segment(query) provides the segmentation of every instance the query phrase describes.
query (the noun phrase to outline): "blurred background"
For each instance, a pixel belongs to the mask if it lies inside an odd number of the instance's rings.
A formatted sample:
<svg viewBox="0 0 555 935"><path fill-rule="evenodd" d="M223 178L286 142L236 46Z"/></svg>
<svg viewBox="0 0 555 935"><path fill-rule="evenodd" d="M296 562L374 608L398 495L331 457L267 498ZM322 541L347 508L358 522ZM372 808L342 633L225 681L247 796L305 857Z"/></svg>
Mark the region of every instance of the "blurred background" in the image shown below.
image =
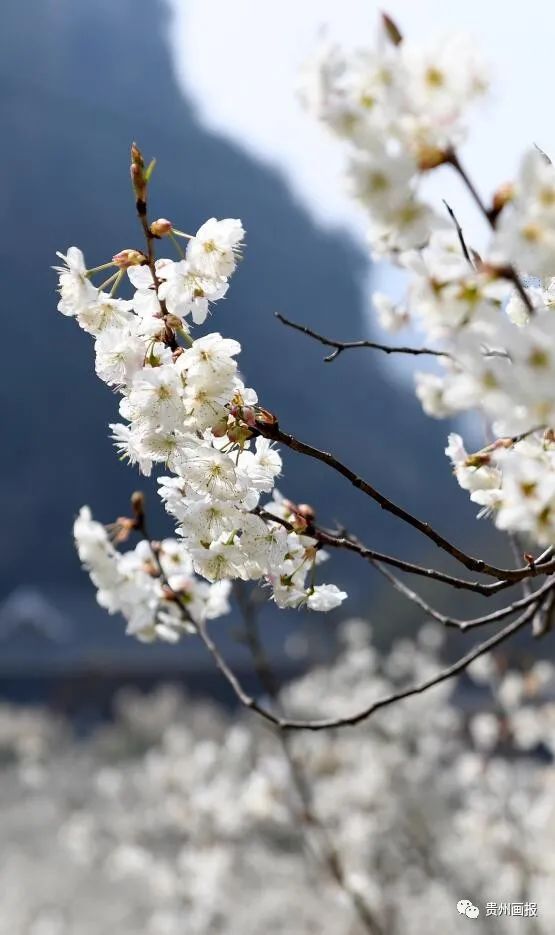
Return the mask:
<svg viewBox="0 0 555 935"><path fill-rule="evenodd" d="M88 4L59 0L5 0L2 13L1 66L2 183L0 192L1 264L4 313L2 380L4 426L0 484L0 689L10 697L96 705L123 681L185 673L190 685L218 692L200 649L188 642L176 648L144 647L124 637L121 621L104 616L78 563L71 540L72 519L83 502L105 523L126 512L131 491L140 484L150 494L151 524L158 535L171 530L149 485L116 459L106 428L116 413L116 400L94 376L91 340L56 312L54 252L78 243L91 266L140 241L128 179L128 150L132 138L158 163L152 188L153 211L192 231L210 215L241 217L248 233L245 258L212 326L241 340L243 376L284 427L310 442L330 449L384 492L474 552L510 562L507 544L474 518L474 509L452 479L443 451L449 426L425 418L413 396L411 360L385 358L371 351L353 352L324 365L322 348L276 322L276 310L337 338L352 339L378 334L368 301L373 288L401 289L391 271L371 268L364 240L364 219L341 193L341 148L303 113L296 97L299 71L322 27L344 41L372 39L378 4L352 1L347 13L333 2L283 2L274 9L245 0L207 5L200 0L96 0ZM493 64L493 104L480 116L465 157L485 191L512 174L522 148L532 141L553 152L555 130L546 117L543 95L531 91L548 85L550 29L538 2L499 11L473 0L464 5L398 2L389 5L404 31L420 36L445 28L470 28ZM322 524L345 526L372 546L426 563L443 563L433 546L387 516L320 465L287 453L280 489L295 500L312 503ZM414 611L385 591L373 570L351 557L333 557L333 580L350 591L349 611L372 619L381 642L414 624ZM305 625L300 614L274 616L269 609L265 630L281 666L292 665L286 642ZM482 235L479 221L447 171L436 178L437 198L449 197L475 244ZM308 630L309 654L323 652L334 623L329 619ZM232 616L219 627L227 653L243 665ZM455 600L458 614L465 609L460 596L439 594L438 603Z"/></svg>
<svg viewBox="0 0 555 935"><path fill-rule="evenodd" d="M103 523L126 513L133 489L145 488L154 535L172 533L152 485L118 461L107 433L118 402L95 376L91 338L56 312L55 251L79 244L91 267L140 242L128 176L130 142L158 160L151 191L153 213L192 231L211 215L241 217L248 234L245 257L210 326L241 341L244 378L287 431L335 453L378 488L468 550L502 564L514 562L508 543L484 521L452 478L444 452L449 425L426 418L413 395L411 360L354 350L325 365L323 348L276 322L275 311L341 340L381 336L370 306L372 289L401 293L402 283L391 269L371 266L365 242L365 219L341 192L342 149L303 113L296 95L300 69L322 28L342 41L371 42L380 6L367 0L283 0L278 4L217 0L3 0L0 37L0 263L3 315L1 385L3 427L0 478L0 935L209 935L310 935L356 935L362 931L352 898L326 873L326 860L305 861L308 832L283 751L267 729L236 714L233 698L194 638L175 646L144 646L124 635L124 622L103 612L73 550L73 517L85 502ZM453 689L450 683L353 731L296 736L292 752L306 773L319 815L353 882L378 915L386 935L425 935L430 929L464 933L470 924L455 912L457 900L470 896L482 910L476 933L554 932L553 683L549 638L538 649L524 638L512 651L520 671L488 663ZM262 636L280 683L292 677L283 699L288 710L319 715L325 706L351 711L398 684L420 679L469 643L460 633L442 639L425 627L413 643L423 617L355 556L332 556L330 579L349 591L349 603L325 618L259 607ZM523 5L392 0L387 8L404 32L419 37L453 27L471 31L492 66L492 100L478 116L464 158L484 194L514 174L521 151L532 142L555 155L555 129L550 107L554 13L538 0ZM313 505L322 525L344 525L373 548L456 572L436 549L321 466L285 451L282 493ZM258 691L237 605L212 628L224 654L250 690ZM431 197L448 199L478 249L485 235L479 219L447 170L435 174ZM535 900L541 919L485 918L486 900ZM456 616L481 612L473 598L423 585L420 593ZM356 615L372 622L373 644L362 623L337 624ZM465 422L464 435L481 444L481 428ZM377 650L397 644L382 664ZM341 656L331 662L338 633Z"/></svg>

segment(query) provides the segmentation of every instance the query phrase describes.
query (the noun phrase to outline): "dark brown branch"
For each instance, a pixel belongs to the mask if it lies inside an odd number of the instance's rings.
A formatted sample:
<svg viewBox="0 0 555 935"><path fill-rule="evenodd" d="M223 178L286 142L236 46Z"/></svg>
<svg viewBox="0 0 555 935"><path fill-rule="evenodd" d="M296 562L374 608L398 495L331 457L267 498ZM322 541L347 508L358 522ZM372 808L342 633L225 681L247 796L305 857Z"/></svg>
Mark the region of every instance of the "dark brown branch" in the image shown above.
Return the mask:
<svg viewBox="0 0 555 935"><path fill-rule="evenodd" d="M394 567L402 571L446 584L458 590L467 590L489 597L516 584L513 580L498 581L486 584L476 581L469 581L449 574L433 568L428 568L397 557L377 551L366 546L357 538L343 531L337 533L315 526L311 526L304 530L321 544L329 547L348 550L359 555L373 565L377 562ZM278 523L293 532L295 527L289 522L257 506L253 511L264 520ZM551 549L536 559L535 566L539 571L546 556L551 555Z"/></svg>
<svg viewBox="0 0 555 935"><path fill-rule="evenodd" d="M388 354L400 354L416 356L424 355L450 358L451 356L448 352L423 347L393 346L383 344L368 340L364 340L343 342L325 337L307 326L291 321L280 313L275 313L276 317L285 325L302 333L316 340L324 345L335 348L333 352L324 358L324 362L331 362L338 357L340 353L347 349L364 348L376 349Z"/></svg>
<svg viewBox="0 0 555 935"><path fill-rule="evenodd" d="M510 637L525 625L542 607L545 596L552 592L552 583L536 592L532 601L519 617L502 630L470 651L450 666L446 667L434 676L401 690L383 696L362 710L349 716L316 720L291 719L273 712L256 701L244 688L242 684L225 660L209 633L205 624L199 624L192 621L180 594L171 589L158 557L157 552L148 536L143 501L135 512L136 528L140 535L150 543L157 565L161 579L177 601L187 621L191 623L214 661L218 669L230 686L238 699L245 707L255 712L266 721L282 730L308 730L315 731L355 725L364 721L377 711L405 698L422 693L428 689L449 679L463 671L474 660L497 646Z"/></svg>
<svg viewBox="0 0 555 935"><path fill-rule="evenodd" d="M406 585L379 562L375 562L374 566L379 573L383 575L396 590L421 609L429 616L438 622L448 627L454 627L464 631L502 620L535 602L541 597L549 592L555 593L555 584L551 579L534 593L530 592L523 597L500 609L478 617L469 619L458 619L444 614L431 606L418 594Z"/></svg>
<svg viewBox="0 0 555 935"><path fill-rule="evenodd" d="M516 582L539 574L548 573L555 570L555 561L541 568L535 564L518 569L502 569L469 555L453 544L434 529L430 524L419 519L380 492L329 452L325 452L312 446L281 430L276 422L272 423L260 420L256 424L256 429L260 435L274 441L278 442L299 453L320 461L326 464L349 481L354 486L379 504L381 508L395 516L420 532L469 570L487 575L503 582Z"/></svg>
<svg viewBox="0 0 555 935"><path fill-rule="evenodd" d="M513 580L505 580L487 584L476 581L469 581L432 568L428 568L369 548L353 537L344 535L336 536L320 529L315 529L313 535L324 545L354 552L372 564L378 562L395 567L400 570L446 584L458 590L467 590L486 596L490 596L514 585Z"/></svg>
<svg viewBox="0 0 555 935"><path fill-rule="evenodd" d="M542 598L537 598L519 617L493 636L478 645L451 665L441 670L437 674L405 688L381 697L366 707L351 715L325 718L317 720L303 719L291 719L277 715L262 706L247 693L220 653L217 647L204 626L198 628L198 633L215 662L217 667L233 689L236 696L244 706L254 711L267 721L284 730L306 730L315 731L354 726L366 720L379 710L404 699L424 692L444 682L465 670L473 661L503 643L526 625L541 605Z"/></svg>
<svg viewBox="0 0 555 935"><path fill-rule="evenodd" d="M453 210L446 200L442 199L445 207L455 227L459 241L464 257L472 268L474 270L474 264L470 255L464 236L462 228Z"/></svg>
<svg viewBox="0 0 555 935"><path fill-rule="evenodd" d="M157 296L160 282L156 273L154 241L160 238L152 232L148 217L148 187L149 183L148 172L145 168L142 154L134 142L131 148L131 177L136 199L135 204L138 217L146 242L146 261L150 271ZM167 310L164 300L158 299L162 313L162 318L166 323L164 339L166 346L175 351L179 346L174 331L166 322Z"/></svg>
<svg viewBox="0 0 555 935"><path fill-rule="evenodd" d="M459 175L478 208L494 231L498 212L488 209L474 184L458 158L457 154L453 150L446 161ZM521 300L524 304L529 314L533 315L535 310L529 296L524 287L521 281L517 271L511 264L499 272L505 278L512 282Z"/></svg>

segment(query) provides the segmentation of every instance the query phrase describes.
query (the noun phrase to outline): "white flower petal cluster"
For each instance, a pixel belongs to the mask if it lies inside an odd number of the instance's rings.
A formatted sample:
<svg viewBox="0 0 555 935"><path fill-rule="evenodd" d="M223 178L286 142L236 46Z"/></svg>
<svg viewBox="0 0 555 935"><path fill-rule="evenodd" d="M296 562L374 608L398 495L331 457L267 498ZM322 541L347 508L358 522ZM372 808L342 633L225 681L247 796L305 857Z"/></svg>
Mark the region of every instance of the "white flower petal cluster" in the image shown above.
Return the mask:
<svg viewBox="0 0 555 935"><path fill-rule="evenodd" d="M453 461L456 477L463 488L471 491L471 500L483 506L482 513L493 511L497 528L522 533L542 545L551 545L555 540L555 443L551 437L531 436L508 447L502 445L468 456L464 450L459 436L451 435L447 453Z"/></svg>
<svg viewBox="0 0 555 935"><path fill-rule="evenodd" d="M555 169L546 156L533 148L525 156L522 162L519 175L509 202L502 212L496 226L496 230L491 247L491 257L499 265L512 262L531 276L552 277L554 272L555 236Z"/></svg>
<svg viewBox="0 0 555 935"><path fill-rule="evenodd" d="M231 583L224 581L211 585L195 576L191 558L183 543L174 539L162 540L155 556L150 544L142 539L134 549L122 553L114 547L104 526L94 520L88 507L83 507L74 525L74 537L79 557L97 590L97 602L111 614L121 613L127 622L127 632L145 643L158 639L176 643L189 625L180 605L185 605L191 631L209 619L221 616L229 611L228 597ZM159 568L161 568L167 584L160 577Z"/></svg>
<svg viewBox="0 0 555 935"><path fill-rule="evenodd" d="M375 48L346 51L326 41L305 71L301 93L307 107L351 148L347 173L348 187L370 214L370 241L376 253L391 253L425 244L431 230L441 224L437 214L419 195L419 171L438 164L465 136L465 118L470 105L485 92L488 83L484 66L478 59L472 39L459 35L444 36L426 46L404 40L396 44L381 33Z"/></svg>
<svg viewBox="0 0 555 935"><path fill-rule="evenodd" d="M101 379L120 393L119 412L123 422L110 425L118 454L148 476L156 465L172 473L160 479L160 494L169 513L177 520L181 549L194 572L212 583L234 579L261 580L271 586L274 600L281 607L306 607L317 612L336 608L348 595L334 586L315 584L315 568L324 557L316 540L304 534L307 525L292 508L277 513L276 522L254 515L262 496L271 494L282 467L281 457L271 442L251 431L258 399L254 390L244 386L235 360L241 349L238 342L214 332L192 340L186 320L189 315L195 325L204 322L210 303L224 296L237 261L244 231L239 220L210 218L188 242L186 257L176 263L165 258L154 262L154 273L138 252L124 251L117 257L133 256L126 272L135 291L132 300L120 300L93 287L81 251L72 246L59 273L62 313L74 316L81 327L95 337L96 371ZM171 639L180 629L172 623L180 608L169 601L160 624L160 585L144 570L146 545L137 547L133 557L120 558L106 539L107 568L120 575L120 564L132 566L135 606L127 606L120 588L115 591L98 583L100 571L83 556L106 607L123 612L129 623L128 630L143 639L159 636ZM84 514L75 529L81 552L81 531L87 519ZM168 330L188 342L185 347L168 338ZM143 591L144 623L138 616ZM274 499L269 508L276 512ZM287 529L278 520L287 520Z"/></svg>
<svg viewBox="0 0 555 935"><path fill-rule="evenodd" d="M434 205L421 197L423 175L446 162L466 180L455 149L464 137L466 112L487 86L486 74L473 46L460 36L423 46L403 38L387 23L375 49L345 53L327 46L309 71L304 95L310 109L350 146L346 173L349 189L368 211L370 240L374 253L384 254L404 271L408 294L399 305L378 293L373 300L380 324L392 332L409 323L425 334L425 344L445 354L435 358L433 367L415 373L416 393L427 415L441 419L471 410L478 411L492 432L493 443L469 457L457 436L450 436L448 451L460 484L501 529L523 532L540 544L555 545L555 527L552 520L553 434L555 419L555 168L541 150L533 149L524 156L516 181L499 189L488 208L483 208L490 229L483 261L464 240L463 232L440 222Z"/></svg>

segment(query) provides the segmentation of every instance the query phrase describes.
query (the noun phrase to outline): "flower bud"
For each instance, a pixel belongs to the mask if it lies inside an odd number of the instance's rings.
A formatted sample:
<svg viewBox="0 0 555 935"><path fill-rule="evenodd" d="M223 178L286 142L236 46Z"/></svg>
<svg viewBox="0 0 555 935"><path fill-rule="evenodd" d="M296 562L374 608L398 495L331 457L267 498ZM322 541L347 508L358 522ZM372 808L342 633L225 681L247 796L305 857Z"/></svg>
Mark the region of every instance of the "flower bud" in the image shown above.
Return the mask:
<svg viewBox="0 0 555 935"><path fill-rule="evenodd" d="M501 211L514 197L514 187L513 183L507 182L500 186L494 194L492 204L492 214L495 218Z"/></svg>
<svg viewBox="0 0 555 935"><path fill-rule="evenodd" d="M464 462L466 467L478 468L490 464L491 460L491 456L484 451L468 455Z"/></svg>
<svg viewBox="0 0 555 935"><path fill-rule="evenodd" d="M117 545L127 541L131 533L137 529L139 520L128 517L118 517L114 522L107 525L108 534L112 542Z"/></svg>
<svg viewBox="0 0 555 935"><path fill-rule="evenodd" d="M298 505L296 512L310 523L315 519L315 511L311 505L303 503Z"/></svg>
<svg viewBox="0 0 555 935"><path fill-rule="evenodd" d="M256 424L255 410L251 407L243 406L236 403L230 406L230 414L236 419L242 420L244 422L248 425L254 428Z"/></svg>
<svg viewBox="0 0 555 935"><path fill-rule="evenodd" d="M230 441L236 444L243 445L248 439L252 437L252 434L246 425L241 425L236 423L228 428L227 435Z"/></svg>
<svg viewBox="0 0 555 935"><path fill-rule="evenodd" d="M218 438L224 437L227 433L228 427L228 421L227 416L220 420L213 426L211 427L211 431L214 436Z"/></svg>
<svg viewBox="0 0 555 935"><path fill-rule="evenodd" d="M429 171L449 161L449 152L438 147L426 146L421 146L418 152L418 166L421 171Z"/></svg>
<svg viewBox="0 0 555 935"><path fill-rule="evenodd" d="M140 491L135 491L131 496L130 500L132 509L134 515L137 520L141 520L144 516L144 512L145 500L144 493Z"/></svg>
<svg viewBox="0 0 555 935"><path fill-rule="evenodd" d="M401 45L403 38L401 32L391 17L384 13L381 14L382 23L386 35L390 42L395 46Z"/></svg>
<svg viewBox="0 0 555 935"><path fill-rule="evenodd" d="M131 179L135 195L138 201L144 203L146 200L146 192L147 182L145 174L145 168L143 156L135 142L131 147L131 164L130 169Z"/></svg>
<svg viewBox="0 0 555 935"><path fill-rule="evenodd" d="M166 236L171 233L172 229L172 225L170 221L164 218L160 218L152 222L150 226L150 230L153 235L157 237L162 237Z"/></svg>
<svg viewBox="0 0 555 935"><path fill-rule="evenodd" d="M262 407L257 407L256 414L256 422L260 423L264 425L273 426L277 427L278 423L277 417L268 410Z"/></svg>
<svg viewBox="0 0 555 935"><path fill-rule="evenodd" d="M140 265L144 264L146 261L144 254L137 250L133 249L125 249L114 255L112 259L113 263L122 269L125 269L131 266Z"/></svg>

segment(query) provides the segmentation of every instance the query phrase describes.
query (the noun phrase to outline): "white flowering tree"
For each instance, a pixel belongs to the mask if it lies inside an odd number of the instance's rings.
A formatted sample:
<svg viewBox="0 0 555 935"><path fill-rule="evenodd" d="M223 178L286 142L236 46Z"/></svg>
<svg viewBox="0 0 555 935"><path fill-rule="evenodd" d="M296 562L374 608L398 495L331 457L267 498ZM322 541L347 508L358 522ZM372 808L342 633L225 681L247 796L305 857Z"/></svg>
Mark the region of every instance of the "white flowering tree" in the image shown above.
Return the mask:
<svg viewBox="0 0 555 935"><path fill-rule="evenodd" d="M306 73L306 106L348 144L348 176L354 194L368 210L372 254L394 262L407 274L407 301L400 308L383 295L373 297L382 323L395 331L414 319L428 333L430 348L332 340L284 318L284 322L334 349L327 359L359 346L431 358L442 370L417 374L416 390L426 412L436 418L477 409L491 428L491 438L481 450L468 454L459 435L450 435L447 450L458 482L499 528L527 538L519 567L503 568L468 553L357 474L336 457L290 435L243 382L236 367L240 344L217 333L196 333L207 321L209 306L226 295L245 233L239 219L209 220L192 236L164 218L150 221L147 195L154 162L147 167L136 144L131 147L131 175L144 246L121 250L107 262L89 270L78 247L70 247L59 270L60 309L94 337L97 375L120 394L120 422L110 426L117 451L143 474L162 468L158 492L177 526L177 538L154 543L148 537L143 496L133 495L133 514L105 529L84 507L74 525L77 548L107 611L125 616L128 632L141 640L178 640L185 631L200 637L241 701L280 727L317 729L356 723L399 696L386 696L338 720L294 721L250 699L224 661L207 629L207 621L226 613L232 580L262 582L278 607L329 611L348 597L333 584L318 583L325 548L349 550L379 569L397 590L443 624L466 630L497 623L500 629L453 666L398 694L412 694L451 676L520 629L531 625L537 635L548 629L554 602L555 472L555 327L553 318L555 255L555 171L546 155L534 148L525 156L517 182L500 187L488 204L482 200L459 159L456 149L465 136L467 111L486 90L486 73L473 47L459 36L425 48L406 41L390 18L384 16L375 48L346 53L327 45ZM275 443L322 462L400 521L410 525L459 565L460 573L425 567L365 546L354 534L319 527L313 507L288 501L274 487L283 464ZM468 244L451 208L448 216L421 195L422 180L443 165L458 174L492 232L484 258ZM488 597L522 584L525 592L500 609L469 620L451 619L428 604L390 569ZM141 539L132 551L117 551L133 531ZM160 245L176 248L175 259L155 256ZM133 289L130 299L116 295L126 281ZM92 280L108 269L109 277L97 287Z"/></svg>
<svg viewBox="0 0 555 935"><path fill-rule="evenodd" d="M151 221L149 188L154 162L147 166L136 144L131 149L131 176L144 242L89 270L80 249L71 246L59 267L60 309L94 337L97 375L120 394L120 422L110 426L117 451L145 476L158 469L159 495L176 524L176 538L155 542L149 536L143 495L133 494L131 514L105 528L83 507L74 528L78 552L107 611L124 615L128 633L144 641L177 641L185 632L202 641L241 703L281 730L285 755L290 759L289 732L347 727L366 720L376 711L446 681L526 627L539 637L550 628L555 599L555 278L555 170L546 154L533 147L524 157L517 179L483 200L457 155L466 134L467 113L487 89L486 73L474 47L459 36L426 46L410 43L387 16L383 18L375 48L346 52L327 44L305 73L304 96L307 108L345 142L351 191L368 212L371 255L394 263L405 273L407 300L398 305L382 294L373 296L380 322L393 332L413 323L426 332L426 347L333 339L282 317L283 322L331 348L328 361L359 347L418 356L434 366L416 376L416 391L426 413L438 419L468 411L481 413L489 435L482 449L468 454L459 435L450 435L446 451L459 484L497 527L515 537L519 563L507 569L468 553L331 454L293 436L243 382L237 367L238 342L203 330L211 306L224 296L241 253L244 231L239 219L210 219L192 236L165 218ZM338 713L331 698L328 711L295 717L280 701L253 627L249 642L270 703L251 698L222 656L207 623L228 611L232 581L260 582L278 607L322 612L338 607L348 596L334 585L319 582L326 550L348 550L378 569L398 591L440 624L468 632L492 624L495 632L448 667L424 668L416 681L382 688L378 678L363 703ZM283 466L276 444L327 465L365 496L431 541L452 563L452 570L425 567L363 544L352 531L322 529L313 506L291 503L274 488ZM423 196L423 181L441 166L456 172L490 232L482 257L466 239L454 211ZM511 596L505 606L468 620L438 612L406 582L420 578L487 598L506 590ZM384 931L369 909L350 893L367 931ZM340 861L332 848L327 861L338 882L345 883ZM119 550L132 534L140 539L133 549ZM303 791L303 777L293 768L296 784ZM125 284L132 290L129 299L118 295ZM100 285L93 284L107 269L109 277Z"/></svg>

